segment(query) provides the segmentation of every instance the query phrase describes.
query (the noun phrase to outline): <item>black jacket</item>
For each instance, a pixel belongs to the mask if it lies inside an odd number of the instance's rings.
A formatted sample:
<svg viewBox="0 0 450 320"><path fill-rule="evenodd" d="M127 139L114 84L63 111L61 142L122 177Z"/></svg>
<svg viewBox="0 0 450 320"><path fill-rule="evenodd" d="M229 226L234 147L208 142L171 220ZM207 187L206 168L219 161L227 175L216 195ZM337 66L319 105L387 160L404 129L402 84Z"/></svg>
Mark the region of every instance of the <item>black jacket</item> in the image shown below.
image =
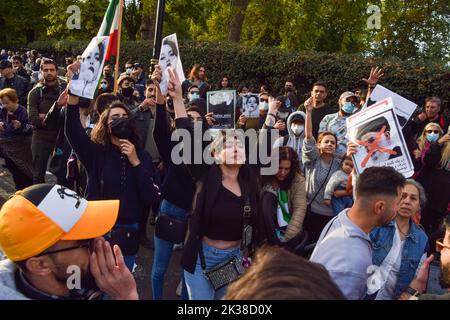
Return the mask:
<svg viewBox="0 0 450 320"><path fill-rule="evenodd" d="M202 239L209 224L211 217L211 211L216 201L222 182L222 173L218 165L214 164L210 165L200 164L202 165L186 165L190 172L197 182L198 192L189 225L189 231L183 254L181 263L183 268L190 273L194 273L199 250L202 243ZM255 171L248 165L242 165L239 171L238 179L241 190L243 196L248 198L251 208L251 215L250 224L253 228L252 243L252 248L260 243L262 239L266 238L264 230L264 223L260 214L259 201L259 191L257 177ZM191 122L189 118L180 118L176 120L176 128L192 130Z"/></svg>
<svg viewBox="0 0 450 320"><path fill-rule="evenodd" d="M6 82L8 81L4 78L0 78L0 90L5 88L10 87L15 90L19 99L19 104L23 106L27 106L27 97L30 90L30 85L29 81L25 78L19 75L14 75L13 80L12 79L13 83L12 86L7 86Z"/></svg>

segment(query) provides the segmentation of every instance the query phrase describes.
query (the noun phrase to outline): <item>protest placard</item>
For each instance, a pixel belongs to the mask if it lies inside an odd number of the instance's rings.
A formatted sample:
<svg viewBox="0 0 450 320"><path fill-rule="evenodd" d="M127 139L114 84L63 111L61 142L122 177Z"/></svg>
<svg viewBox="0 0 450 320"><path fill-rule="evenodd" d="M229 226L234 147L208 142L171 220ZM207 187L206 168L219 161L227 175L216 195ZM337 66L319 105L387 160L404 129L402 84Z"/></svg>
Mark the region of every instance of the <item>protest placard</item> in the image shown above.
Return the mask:
<svg viewBox="0 0 450 320"><path fill-rule="evenodd" d="M358 144L357 152L353 157L355 168L357 175L361 174L366 168L377 166L389 166L394 168L406 177L411 177L414 172L413 165L398 120L394 111L394 106L392 98L388 97L346 119L348 131L349 141Z"/></svg>
<svg viewBox="0 0 450 320"><path fill-rule="evenodd" d="M69 88L72 94L89 99L93 99L101 76L105 59L105 54L109 39L108 35L99 37L94 37L85 50L82 55L81 64L79 72L75 74L70 82Z"/></svg>
<svg viewBox="0 0 450 320"><path fill-rule="evenodd" d="M407 122L414 112L417 107L415 103L410 101L394 92L378 84L374 89L369 98L364 105L363 109L391 96L393 101L394 109L401 127L404 127Z"/></svg>
<svg viewBox="0 0 450 320"><path fill-rule="evenodd" d="M163 95L167 95L167 88L169 77L168 68L171 68L176 71L181 83L185 80L185 78L178 46L177 38L176 34L171 34L162 40L160 56L159 57L159 65L161 69L161 77L160 88Z"/></svg>
<svg viewBox="0 0 450 320"><path fill-rule="evenodd" d="M235 126L234 121L235 115L236 93L234 90L222 90L218 91L213 91L207 92L207 108L208 112L212 112L214 118L216 122L212 127L212 129L233 129Z"/></svg>

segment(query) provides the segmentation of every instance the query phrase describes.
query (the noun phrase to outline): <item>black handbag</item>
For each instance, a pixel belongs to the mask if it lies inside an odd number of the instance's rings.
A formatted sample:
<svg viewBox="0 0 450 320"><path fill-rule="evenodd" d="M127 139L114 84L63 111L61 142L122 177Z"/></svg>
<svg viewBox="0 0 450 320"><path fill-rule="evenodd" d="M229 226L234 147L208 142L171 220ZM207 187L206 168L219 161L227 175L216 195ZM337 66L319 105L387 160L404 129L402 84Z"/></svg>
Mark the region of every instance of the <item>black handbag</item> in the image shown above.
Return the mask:
<svg viewBox="0 0 450 320"><path fill-rule="evenodd" d="M137 254L139 247L139 230L131 228L115 228L105 235L105 239L110 242L111 246L115 245L119 246L124 256L128 256Z"/></svg>
<svg viewBox="0 0 450 320"><path fill-rule="evenodd" d="M158 238L174 243L178 244L179 243L183 243L185 239L187 228L187 222L180 220L175 219L166 215L160 215L156 218L155 225L155 234Z"/></svg>
<svg viewBox="0 0 450 320"><path fill-rule="evenodd" d="M309 216L309 215L311 212L311 205L314 201L327 181L327 179L330 173L334 160L335 159L333 159L330 165L330 167L325 178L320 187L317 191L312 199L307 205L305 215L305 217Z"/></svg>
<svg viewBox="0 0 450 320"><path fill-rule="evenodd" d="M225 286L238 279L245 271L243 264L243 260L244 259L240 258L233 257L217 265L210 270L204 272L205 275L209 280L215 291Z"/></svg>

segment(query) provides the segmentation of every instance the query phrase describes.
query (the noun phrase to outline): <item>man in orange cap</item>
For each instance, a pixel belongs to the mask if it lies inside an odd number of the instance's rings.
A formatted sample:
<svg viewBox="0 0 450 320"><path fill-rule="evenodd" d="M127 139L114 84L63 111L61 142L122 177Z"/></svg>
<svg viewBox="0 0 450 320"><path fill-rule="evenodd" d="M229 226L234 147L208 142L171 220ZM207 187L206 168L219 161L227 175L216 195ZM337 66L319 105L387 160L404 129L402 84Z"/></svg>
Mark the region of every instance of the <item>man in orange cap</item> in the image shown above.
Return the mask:
<svg viewBox="0 0 450 320"><path fill-rule="evenodd" d="M0 261L0 299L16 300L29 299L35 300L100 299L105 294L114 299L138 299L135 281L125 264L119 246L112 247L101 237L111 229L117 218L119 206L119 200L97 201L88 201L80 197L73 191L59 185L38 184L18 192L4 204L0 211L0 248L9 259Z"/></svg>

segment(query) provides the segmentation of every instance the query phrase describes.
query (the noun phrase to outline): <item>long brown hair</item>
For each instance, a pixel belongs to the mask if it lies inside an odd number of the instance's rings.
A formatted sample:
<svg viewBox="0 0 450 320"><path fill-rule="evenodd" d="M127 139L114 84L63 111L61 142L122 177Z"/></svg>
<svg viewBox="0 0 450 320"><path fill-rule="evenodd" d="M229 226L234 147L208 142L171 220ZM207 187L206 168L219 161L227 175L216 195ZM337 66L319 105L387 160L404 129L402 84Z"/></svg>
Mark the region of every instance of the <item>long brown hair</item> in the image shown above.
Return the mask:
<svg viewBox="0 0 450 320"><path fill-rule="evenodd" d="M188 77L189 80L194 81L199 80L199 72L201 65L199 64L194 64L194 65L191 70Z"/></svg>
<svg viewBox="0 0 450 320"><path fill-rule="evenodd" d="M291 187L295 177L298 174L300 174L300 168L299 159L297 153L290 147L283 146L278 148L273 149L272 152L279 152L279 163L284 160L287 160L291 162L291 166L290 171L288 175L285 180L281 182L280 187L284 190L289 190ZM275 178L276 180L276 175L261 175L261 182L263 187L266 183L271 183Z"/></svg>
<svg viewBox="0 0 450 320"><path fill-rule="evenodd" d="M121 102L116 102L104 110L104 112L100 115L100 119L93 129L91 133L91 140L95 143L102 146L105 150L109 150L111 147L111 135L108 120L111 110L115 108L121 108L127 112L128 118L131 121L130 126L132 130L131 136L129 140L137 149L141 147L141 139L138 132L137 128L136 123L132 114L126 105Z"/></svg>

